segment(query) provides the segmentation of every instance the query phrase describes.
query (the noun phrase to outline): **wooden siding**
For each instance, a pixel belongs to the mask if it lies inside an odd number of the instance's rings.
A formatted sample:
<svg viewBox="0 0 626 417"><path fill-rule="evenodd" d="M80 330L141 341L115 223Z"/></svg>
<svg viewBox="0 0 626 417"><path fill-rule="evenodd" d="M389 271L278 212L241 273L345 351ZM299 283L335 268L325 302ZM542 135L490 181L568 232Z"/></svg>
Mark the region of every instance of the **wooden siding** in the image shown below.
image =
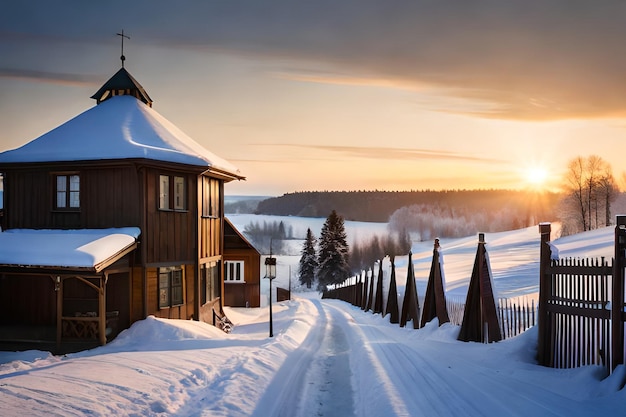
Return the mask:
<svg viewBox="0 0 626 417"><path fill-rule="evenodd" d="M244 277L245 283L233 284L224 283L224 305L235 307L245 307L247 302L249 307L260 307L260 255L256 250L248 248L249 249L229 249L225 252L224 259L225 262L232 261L244 261Z"/></svg>
<svg viewBox="0 0 626 417"><path fill-rule="evenodd" d="M7 228L32 228L39 229L46 228L63 229L86 228L102 228L136 226L140 226L140 203L137 171L133 165L97 166L92 167L64 165L64 166L45 166L27 169L10 169L5 172L5 218ZM54 199L54 174L60 172L78 172L80 176L80 211L53 211ZM129 196L138 196L138 198L129 198Z"/></svg>
<svg viewBox="0 0 626 417"><path fill-rule="evenodd" d="M221 244L221 234L222 226L221 219L209 218L202 218L200 221L200 259L222 255Z"/></svg>
<svg viewBox="0 0 626 417"><path fill-rule="evenodd" d="M186 319L195 319L194 306L195 304L197 291L196 286L197 281L195 271L195 265L185 265L184 269L185 283L185 290L184 299L186 307Z"/></svg>
<svg viewBox="0 0 626 417"><path fill-rule="evenodd" d="M130 325L130 304L131 294L129 290L130 284L130 275L129 271L124 273L110 274L106 286L106 312L117 312L118 319L117 324L117 329L127 329Z"/></svg>
<svg viewBox="0 0 626 417"><path fill-rule="evenodd" d="M143 277L144 269L139 267L135 267L131 269L130 287L131 295L130 318L131 324L144 318L144 281Z"/></svg>
<svg viewBox="0 0 626 417"><path fill-rule="evenodd" d="M219 256L222 254L222 249L223 219L222 215L223 207L223 181L204 176L198 189L199 223L199 258L201 259Z"/></svg>
<svg viewBox="0 0 626 417"><path fill-rule="evenodd" d="M146 170L145 184L146 190L146 229L144 235L143 242L146 246L146 264L167 263L178 261L182 263L192 261L197 257L196 247L197 243L196 226L197 204L195 191L197 186L197 176L182 173L151 168ZM184 176L186 180L186 210L182 211L168 210L162 210L158 209L159 197L159 175Z"/></svg>
<svg viewBox="0 0 626 417"><path fill-rule="evenodd" d="M56 322L56 295L54 281L47 275L22 275L2 274L0 278L0 325L23 325L46 326L54 326Z"/></svg>

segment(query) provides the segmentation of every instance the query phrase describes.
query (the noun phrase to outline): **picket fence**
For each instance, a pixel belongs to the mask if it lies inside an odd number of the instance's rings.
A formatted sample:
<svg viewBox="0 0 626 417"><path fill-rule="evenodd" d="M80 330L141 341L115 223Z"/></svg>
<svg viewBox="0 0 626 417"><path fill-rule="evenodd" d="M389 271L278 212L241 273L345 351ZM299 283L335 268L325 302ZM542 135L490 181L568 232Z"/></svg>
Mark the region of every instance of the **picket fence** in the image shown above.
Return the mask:
<svg viewBox="0 0 626 417"><path fill-rule="evenodd" d="M541 251L540 276L538 360L542 365L559 368L568 368L589 365L603 365L610 374L618 365L624 364L625 351L624 328L626 320L624 297L624 285L626 249L626 216L617 216L614 241L614 257L610 264L605 258L595 259L557 259L552 252L550 241L551 224L547 223L540 224L541 242Z"/></svg>

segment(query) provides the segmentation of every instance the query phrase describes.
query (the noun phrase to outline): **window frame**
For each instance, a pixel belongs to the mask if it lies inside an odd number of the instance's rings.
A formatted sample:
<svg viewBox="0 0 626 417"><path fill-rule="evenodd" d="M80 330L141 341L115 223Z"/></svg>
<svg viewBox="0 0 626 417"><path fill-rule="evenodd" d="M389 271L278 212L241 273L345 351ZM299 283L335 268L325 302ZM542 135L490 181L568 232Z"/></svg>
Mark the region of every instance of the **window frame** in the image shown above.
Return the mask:
<svg viewBox="0 0 626 417"><path fill-rule="evenodd" d="M187 181L187 177L184 175L166 174L158 174L158 190L159 196L157 204L157 210L164 211L188 212L187 190L188 186Z"/></svg>
<svg viewBox="0 0 626 417"><path fill-rule="evenodd" d="M231 284L245 284L245 260L228 260L224 262L224 282Z"/></svg>
<svg viewBox="0 0 626 417"><path fill-rule="evenodd" d="M53 180L53 210L58 211L73 212L80 211L81 207L81 187L80 172L58 172L52 173ZM62 192L62 205L59 204L61 195ZM63 185L63 189L59 189L61 185Z"/></svg>
<svg viewBox="0 0 626 417"><path fill-rule="evenodd" d="M214 261L201 265L201 301L202 305L221 297L221 276L220 278L222 262Z"/></svg>
<svg viewBox="0 0 626 417"><path fill-rule="evenodd" d="M160 173L158 182L159 186L159 201L158 206L159 210L170 210L170 176L161 174Z"/></svg>
<svg viewBox="0 0 626 417"><path fill-rule="evenodd" d="M185 304L185 279L184 268L181 266L172 266L168 267L158 267L157 272L158 298L158 304L159 310L164 309L181 306Z"/></svg>

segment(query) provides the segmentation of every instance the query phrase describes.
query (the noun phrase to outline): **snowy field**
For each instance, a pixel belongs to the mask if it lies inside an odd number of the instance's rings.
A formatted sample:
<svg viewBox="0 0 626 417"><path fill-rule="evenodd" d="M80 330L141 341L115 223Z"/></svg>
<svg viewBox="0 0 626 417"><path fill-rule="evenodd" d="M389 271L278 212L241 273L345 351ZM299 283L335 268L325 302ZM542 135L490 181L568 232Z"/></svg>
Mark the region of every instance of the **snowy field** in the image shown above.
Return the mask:
<svg viewBox="0 0 626 417"><path fill-rule="evenodd" d="M537 334L534 328L519 336L491 345L457 342L458 327L447 323L439 328L435 322L420 330L389 324L387 319L336 300L320 300L315 293L297 293L295 300L274 305L274 338L268 338L268 309L226 309L236 328L229 335L201 322L149 318L136 323L106 346L60 357L42 351L0 352L0 415L9 416L363 416L625 416L626 389L620 389L626 378L626 367L620 366L608 379L598 365L562 371L538 366L534 360ZM533 296L537 290L539 235L537 227L486 236L496 291L505 296ZM448 293L462 296L466 290L476 249L477 237L441 241ZM608 228L553 241L562 256L611 256L613 229ZM432 242L414 242L413 249L419 293L423 296L432 250ZM288 285L289 270L295 280L298 255L279 257L278 285ZM385 232L385 225L346 223L349 238ZM406 258L398 258L398 279L406 269ZM294 228L308 225L307 220L294 219ZM237 227L243 229L241 222L229 216ZM323 218L318 229L311 228L318 237Z"/></svg>

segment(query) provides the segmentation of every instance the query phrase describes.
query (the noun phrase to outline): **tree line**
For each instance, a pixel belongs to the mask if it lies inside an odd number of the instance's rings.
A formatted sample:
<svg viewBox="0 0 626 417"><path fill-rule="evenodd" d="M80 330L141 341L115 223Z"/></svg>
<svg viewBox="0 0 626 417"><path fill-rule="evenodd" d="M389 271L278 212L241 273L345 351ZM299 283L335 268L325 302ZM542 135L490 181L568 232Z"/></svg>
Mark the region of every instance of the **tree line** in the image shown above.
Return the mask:
<svg viewBox="0 0 626 417"><path fill-rule="evenodd" d="M450 213L471 212L498 213L506 208L510 216L514 217L514 223L526 226L535 221L550 221L556 219L554 208L560 197L558 193L546 192L542 193L541 200L537 200L537 192L514 190L446 190L441 191L425 190L421 191L321 191L288 193L281 196L260 201L254 214L287 215L303 217L324 217L334 209L349 221L387 222L394 213L401 208L416 205L431 206L434 213L438 207L449 208Z"/></svg>
<svg viewBox="0 0 626 417"><path fill-rule="evenodd" d="M281 254L283 251L284 241L287 239L294 239L292 226L286 224L282 221L264 221L262 222L251 222L244 226L244 233L254 247L261 253L269 254L270 252L274 254Z"/></svg>

